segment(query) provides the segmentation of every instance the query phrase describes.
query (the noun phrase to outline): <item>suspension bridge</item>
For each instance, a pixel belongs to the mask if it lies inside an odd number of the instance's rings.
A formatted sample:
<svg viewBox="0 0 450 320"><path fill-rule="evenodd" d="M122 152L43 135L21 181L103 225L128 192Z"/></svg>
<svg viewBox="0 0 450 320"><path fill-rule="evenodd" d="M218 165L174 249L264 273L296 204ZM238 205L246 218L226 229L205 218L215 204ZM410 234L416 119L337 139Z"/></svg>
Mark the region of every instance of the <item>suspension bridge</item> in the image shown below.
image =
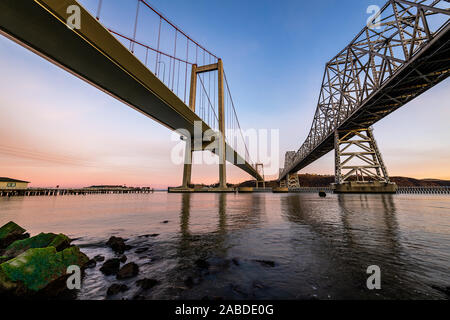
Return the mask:
<svg viewBox="0 0 450 320"><path fill-rule="evenodd" d="M260 181L263 179L257 169L257 163L252 163L240 125L223 65L223 61L189 36L144 0L128 1L135 10L131 16L122 18L131 26L131 33L121 32L113 24L115 18L107 15L113 2L98 0L95 10L88 11L76 0L6 0L0 2L0 33L5 36L85 81L172 130L184 129L179 133L186 142L186 152L182 187L178 191L191 191L191 166L192 152L209 150L219 157L219 187L213 191L231 192L226 183L226 161L235 165ZM73 24L68 24L73 17Z"/></svg>
<svg viewBox="0 0 450 320"><path fill-rule="evenodd" d="M311 129L305 141L297 151L286 151L284 168L280 169L279 181L281 188L286 191L300 187L297 172L334 149L335 153L335 192L395 192L397 187L389 181L389 176L373 134L372 125L447 78L450 71L450 18L450 1L434 0L389 0L374 18L349 44L326 64L318 102Z"/></svg>

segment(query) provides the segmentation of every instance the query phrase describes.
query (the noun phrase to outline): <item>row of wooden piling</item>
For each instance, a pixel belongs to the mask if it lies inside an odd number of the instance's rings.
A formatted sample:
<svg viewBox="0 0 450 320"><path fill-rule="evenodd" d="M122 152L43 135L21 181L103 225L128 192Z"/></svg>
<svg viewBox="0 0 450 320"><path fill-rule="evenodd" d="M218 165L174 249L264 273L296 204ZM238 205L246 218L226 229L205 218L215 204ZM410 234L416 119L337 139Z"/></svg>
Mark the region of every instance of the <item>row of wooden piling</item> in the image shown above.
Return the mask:
<svg viewBox="0 0 450 320"><path fill-rule="evenodd" d="M92 189L88 188L76 189L52 189L42 188L36 189L0 189L0 197L27 196L53 196L76 195L106 194L146 194L153 193L155 189L147 188L135 188L113 189Z"/></svg>
<svg viewBox="0 0 450 320"><path fill-rule="evenodd" d="M399 187L397 191L397 194L450 194L450 186L435 187L431 186L429 187Z"/></svg>

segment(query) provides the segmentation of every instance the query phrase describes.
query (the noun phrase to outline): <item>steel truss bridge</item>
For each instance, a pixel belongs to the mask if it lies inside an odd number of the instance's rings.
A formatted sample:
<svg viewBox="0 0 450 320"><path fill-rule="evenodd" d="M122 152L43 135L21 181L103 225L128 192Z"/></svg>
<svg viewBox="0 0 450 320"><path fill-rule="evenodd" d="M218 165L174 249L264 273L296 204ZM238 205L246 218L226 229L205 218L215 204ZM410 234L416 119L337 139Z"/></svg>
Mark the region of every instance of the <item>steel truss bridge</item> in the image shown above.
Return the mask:
<svg viewBox="0 0 450 320"><path fill-rule="evenodd" d="M449 21L450 7L449 1L435 0L389 0L369 25L364 28L348 45L326 64L316 111L310 131L305 141L298 151L286 152L284 168L280 170L279 181L284 184L289 181L294 174L330 151L334 148L336 161L336 183L342 183L352 174L389 182L386 170L375 142L371 134L370 126L445 79L450 75L450 25ZM355 166L347 166L348 160L357 159L362 160L363 165ZM347 152L349 144L360 147L360 152ZM292 187L298 187L298 176L297 181ZM342 144L348 145L341 149ZM343 169L349 170L344 174Z"/></svg>
<svg viewBox="0 0 450 320"><path fill-rule="evenodd" d="M64 0L1 0L0 5L0 33L5 36L126 104L172 130L186 129L184 136L194 138L196 123L200 128L201 133L210 132L220 133L208 143L201 141L195 148L194 141L187 141L186 158L196 151L210 150L219 156L220 187L226 188L226 161L240 168L258 180L262 180L256 165L252 163L239 121L223 66L223 61L189 36L153 7L145 0L122 1L123 7L117 7L119 2L98 0L90 11L80 4L88 1ZM190 166L185 166L184 182L190 182ZM120 27L129 31L120 32Z"/></svg>

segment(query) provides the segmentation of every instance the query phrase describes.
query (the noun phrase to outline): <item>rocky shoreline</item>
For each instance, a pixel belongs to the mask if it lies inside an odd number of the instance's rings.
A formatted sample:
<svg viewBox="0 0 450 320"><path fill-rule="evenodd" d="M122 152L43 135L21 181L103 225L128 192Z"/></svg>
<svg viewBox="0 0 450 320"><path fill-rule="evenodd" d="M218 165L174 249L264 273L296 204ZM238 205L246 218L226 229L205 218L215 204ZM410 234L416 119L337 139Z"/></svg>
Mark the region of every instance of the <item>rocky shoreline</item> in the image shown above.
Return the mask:
<svg viewBox="0 0 450 320"><path fill-rule="evenodd" d="M113 276L119 281L139 276L139 266L133 262L127 262L128 259L124 252L133 248L125 243L125 239L113 236L105 244L114 252L115 257L108 259L101 255L96 255L91 259L81 251L79 247L71 244L73 240L63 234L41 233L31 237L24 228L11 221L0 227L0 297L16 299L31 299L76 298L76 290L68 288L67 281L71 274L67 272L70 266L76 266L80 268L82 277L85 275L85 270L95 268L100 265L99 270L106 276ZM115 295L129 290L128 285L118 282L113 282L106 291L106 297ZM135 281L136 287L147 291L161 282L155 279L142 278ZM136 253L145 252L147 248L137 248ZM159 234L152 234L151 237L155 237Z"/></svg>
<svg viewBox="0 0 450 320"><path fill-rule="evenodd" d="M11 221L4 225L0 229L0 294L2 297L17 298L45 298L56 297L67 292L67 287L66 280L70 275L67 271L69 266L76 266L83 270L90 259L76 246L71 245L72 240L63 234L45 233L41 233L32 237L22 227Z"/></svg>

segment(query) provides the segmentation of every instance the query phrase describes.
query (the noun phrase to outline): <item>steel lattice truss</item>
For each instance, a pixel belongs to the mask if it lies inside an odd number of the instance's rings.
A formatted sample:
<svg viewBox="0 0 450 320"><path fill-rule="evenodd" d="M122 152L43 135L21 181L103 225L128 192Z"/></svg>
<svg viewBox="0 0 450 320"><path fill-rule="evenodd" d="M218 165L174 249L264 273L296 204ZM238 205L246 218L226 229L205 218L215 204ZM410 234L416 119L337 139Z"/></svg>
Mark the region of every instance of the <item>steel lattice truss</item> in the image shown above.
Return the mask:
<svg viewBox="0 0 450 320"><path fill-rule="evenodd" d="M369 25L362 30L348 46L326 64L318 104L310 132L303 144L297 152L290 151L286 153L284 169L281 170L279 179L283 179L289 173L298 171L332 149L334 131L343 128L347 129L366 128L411 100L447 77L450 70L449 55L449 24L450 6L449 1L437 0L417 0L413 1L391 0L381 10Z"/></svg>

